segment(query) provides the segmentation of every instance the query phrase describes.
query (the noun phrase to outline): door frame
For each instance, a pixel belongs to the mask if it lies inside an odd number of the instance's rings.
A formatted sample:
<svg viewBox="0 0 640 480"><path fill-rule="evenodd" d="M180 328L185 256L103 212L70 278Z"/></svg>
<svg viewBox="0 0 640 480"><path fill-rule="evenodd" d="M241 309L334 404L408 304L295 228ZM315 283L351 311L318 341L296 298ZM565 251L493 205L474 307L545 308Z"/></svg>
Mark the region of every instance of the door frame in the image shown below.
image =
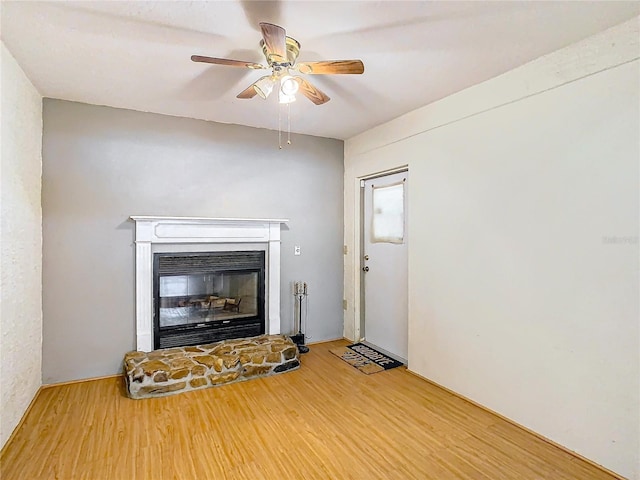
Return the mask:
<svg viewBox="0 0 640 480"><path fill-rule="evenodd" d="M409 167L407 163L396 167L356 177L355 183L354 239L353 250L354 260L353 264L354 294L354 341L361 341L364 328L364 285L363 278L364 274L362 270L363 264L364 236L364 190L361 186L364 181L373 179L396 173L406 172L409 179ZM410 233L410 225L408 221L406 232L407 239ZM407 212L410 208L409 202L410 198L407 196ZM409 255L410 245L407 245L407 254Z"/></svg>

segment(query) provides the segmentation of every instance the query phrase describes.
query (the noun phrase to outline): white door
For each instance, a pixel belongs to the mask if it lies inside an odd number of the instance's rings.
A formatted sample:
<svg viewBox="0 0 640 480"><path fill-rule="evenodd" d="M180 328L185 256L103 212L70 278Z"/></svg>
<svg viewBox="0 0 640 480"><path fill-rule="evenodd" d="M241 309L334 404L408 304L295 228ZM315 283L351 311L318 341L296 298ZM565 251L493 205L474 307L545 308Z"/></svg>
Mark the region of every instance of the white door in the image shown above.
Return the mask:
<svg viewBox="0 0 640 480"><path fill-rule="evenodd" d="M364 181L363 247L362 269L363 273L364 295L363 336L367 342L401 359L406 360L408 339L407 308L408 295L407 290L407 203L408 171L370 179Z"/></svg>

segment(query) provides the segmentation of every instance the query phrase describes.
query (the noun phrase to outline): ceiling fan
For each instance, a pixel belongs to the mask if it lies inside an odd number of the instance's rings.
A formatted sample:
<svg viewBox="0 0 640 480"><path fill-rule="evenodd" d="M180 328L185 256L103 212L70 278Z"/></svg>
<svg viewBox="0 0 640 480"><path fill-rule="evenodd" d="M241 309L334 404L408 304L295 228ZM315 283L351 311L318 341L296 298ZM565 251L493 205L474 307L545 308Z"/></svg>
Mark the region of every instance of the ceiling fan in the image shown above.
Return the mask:
<svg viewBox="0 0 640 480"><path fill-rule="evenodd" d="M295 101L295 94L299 91L317 106L323 104L331 100L328 96L304 78L291 73L312 74L363 74L364 66L361 60L342 60L307 62L296 63L300 50L300 43L292 37L288 37L284 28L270 23L259 23L263 38L260 43L268 66L257 63L251 62L195 55L191 57L191 61L254 69L271 69L271 74L263 76L239 94L236 98L249 99L257 95L265 99L270 95L276 85L280 85L278 91L280 103L290 103Z"/></svg>

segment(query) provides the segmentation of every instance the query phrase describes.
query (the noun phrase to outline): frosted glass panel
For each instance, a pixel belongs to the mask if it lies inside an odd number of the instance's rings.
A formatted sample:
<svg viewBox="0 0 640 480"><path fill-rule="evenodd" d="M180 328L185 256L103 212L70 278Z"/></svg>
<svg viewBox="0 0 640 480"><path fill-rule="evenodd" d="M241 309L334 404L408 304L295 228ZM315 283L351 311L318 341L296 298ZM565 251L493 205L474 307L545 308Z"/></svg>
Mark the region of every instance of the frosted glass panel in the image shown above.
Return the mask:
<svg viewBox="0 0 640 480"><path fill-rule="evenodd" d="M375 243L385 242L390 243L403 243L404 235L404 181L400 183L388 186L380 187L373 187L371 241Z"/></svg>

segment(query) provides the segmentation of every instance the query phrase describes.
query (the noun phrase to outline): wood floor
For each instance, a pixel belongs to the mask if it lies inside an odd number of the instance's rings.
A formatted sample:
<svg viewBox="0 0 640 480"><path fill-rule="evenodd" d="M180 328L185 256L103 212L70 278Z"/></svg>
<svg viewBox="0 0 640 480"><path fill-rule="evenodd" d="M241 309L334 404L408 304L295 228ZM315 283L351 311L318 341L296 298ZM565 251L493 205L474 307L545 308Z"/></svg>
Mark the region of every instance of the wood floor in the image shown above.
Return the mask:
<svg viewBox="0 0 640 480"><path fill-rule="evenodd" d="M299 370L277 376L156 399L130 400L124 394L122 379L116 378L44 388L27 417L1 455L1 480L46 479L130 480L135 479L279 479L471 479L475 480L522 479L582 480L615 478L489 413L399 368L366 376L328 352L329 348L347 343L342 341L313 345Z"/></svg>

